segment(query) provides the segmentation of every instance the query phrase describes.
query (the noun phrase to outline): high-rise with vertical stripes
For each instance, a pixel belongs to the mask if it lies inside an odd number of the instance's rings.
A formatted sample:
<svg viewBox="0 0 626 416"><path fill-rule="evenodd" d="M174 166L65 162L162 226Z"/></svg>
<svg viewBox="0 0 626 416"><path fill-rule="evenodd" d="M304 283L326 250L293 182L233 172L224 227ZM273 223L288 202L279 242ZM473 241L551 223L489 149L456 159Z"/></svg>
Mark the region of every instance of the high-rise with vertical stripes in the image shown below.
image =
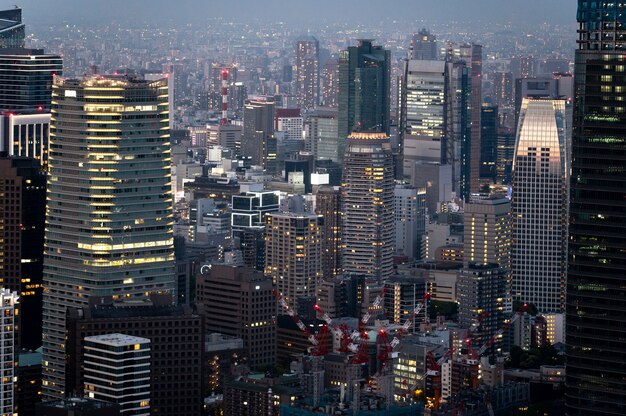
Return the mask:
<svg viewBox="0 0 626 416"><path fill-rule="evenodd" d="M65 395L65 321L67 308L85 306L91 296L112 296L116 298L141 297L153 292L175 292L169 126L168 121L168 85L166 79L151 82L120 77L105 77L99 76L80 80L56 78L53 88L51 126L50 172L48 180L44 262L43 337L43 388L46 399Z"/></svg>

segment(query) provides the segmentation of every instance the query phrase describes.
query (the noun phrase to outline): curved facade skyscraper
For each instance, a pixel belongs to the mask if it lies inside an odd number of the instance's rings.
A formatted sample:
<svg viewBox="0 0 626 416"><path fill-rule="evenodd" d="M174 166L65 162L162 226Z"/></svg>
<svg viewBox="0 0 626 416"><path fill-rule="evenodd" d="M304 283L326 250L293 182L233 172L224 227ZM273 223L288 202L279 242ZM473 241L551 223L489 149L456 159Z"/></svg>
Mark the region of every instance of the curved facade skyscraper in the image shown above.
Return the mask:
<svg viewBox="0 0 626 416"><path fill-rule="evenodd" d="M94 77L81 80L57 78L53 86L51 131L50 170L48 178L44 262L43 329L43 388L45 397L61 397L65 392L65 324L67 308L86 306L91 296L111 296L115 298L131 298L144 296L152 292L175 292L169 126L168 121L168 92L166 79L150 82L119 78Z"/></svg>
<svg viewBox="0 0 626 416"><path fill-rule="evenodd" d="M343 216L343 228L342 259L344 272L371 276L380 279L392 275L395 237L394 222L394 178L393 159L389 136L385 133L364 133L353 133L348 137L344 157L344 168L342 188Z"/></svg>
<svg viewBox="0 0 626 416"><path fill-rule="evenodd" d="M603 2L579 0L577 17L579 38L575 64L575 101L572 159L569 254L567 283L566 340L567 346L565 396L567 414L572 416L593 415L626 415L626 152L626 44L625 40L626 18L625 1Z"/></svg>
<svg viewBox="0 0 626 416"><path fill-rule="evenodd" d="M567 239L568 163L568 120L565 100L524 99L522 103L513 166L512 196L513 230L512 257L513 298L524 302L533 303L542 313L560 313L564 310Z"/></svg>

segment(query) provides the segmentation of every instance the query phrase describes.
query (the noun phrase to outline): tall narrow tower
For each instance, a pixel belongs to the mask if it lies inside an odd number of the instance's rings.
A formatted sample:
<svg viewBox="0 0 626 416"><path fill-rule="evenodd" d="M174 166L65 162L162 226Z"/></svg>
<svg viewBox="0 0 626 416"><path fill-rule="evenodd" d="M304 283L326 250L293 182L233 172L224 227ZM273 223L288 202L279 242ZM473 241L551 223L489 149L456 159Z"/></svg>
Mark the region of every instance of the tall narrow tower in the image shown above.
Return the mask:
<svg viewBox="0 0 626 416"><path fill-rule="evenodd" d="M169 128L168 123L168 79L150 82L123 78L94 77L81 80L56 78L53 89L50 166L48 182L44 261L43 334L43 377L44 395L49 398L62 397L65 392L65 321L67 307L87 305L90 296L139 297L151 292L175 292Z"/></svg>
<svg viewBox="0 0 626 416"><path fill-rule="evenodd" d="M514 299L535 304L541 313L562 313L565 305L565 284L567 237L568 168L568 123L565 100L524 99L521 109L513 167L512 198L513 228L512 261L513 291Z"/></svg>
<svg viewBox="0 0 626 416"><path fill-rule="evenodd" d="M394 212L394 178L393 159L389 137L384 133L353 133L348 137L344 161L344 169L342 189L343 216L343 245L342 256L344 273L362 274L381 279L390 276L393 271L393 256L395 251Z"/></svg>
<svg viewBox="0 0 626 416"><path fill-rule="evenodd" d="M566 413L572 416L579 416L591 414L600 416L626 414L626 391L624 384L626 373L626 327L624 323L626 316L626 200L623 193L626 188L626 92L625 66L626 46L623 41L626 18L623 1L607 2L595 2L579 0L577 17L579 38L576 54L574 127L572 153L572 169L567 290L566 331L567 351L565 393Z"/></svg>
<svg viewBox="0 0 626 416"><path fill-rule="evenodd" d="M319 82L320 78L319 57L319 42L314 36L307 36L301 38L296 41L296 94L299 106L304 109L312 109L318 105L319 97Z"/></svg>

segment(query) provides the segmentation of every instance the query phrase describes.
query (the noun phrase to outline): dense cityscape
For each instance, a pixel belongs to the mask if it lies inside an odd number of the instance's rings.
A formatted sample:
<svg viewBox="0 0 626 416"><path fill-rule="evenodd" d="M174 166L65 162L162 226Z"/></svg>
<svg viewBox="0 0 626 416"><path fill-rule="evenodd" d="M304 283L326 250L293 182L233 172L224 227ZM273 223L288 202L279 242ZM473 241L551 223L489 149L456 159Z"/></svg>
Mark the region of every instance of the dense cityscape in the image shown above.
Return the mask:
<svg viewBox="0 0 626 416"><path fill-rule="evenodd" d="M161 20L133 11L142 2L132 3L119 19L70 17L30 20L35 8L3 5L0 11L0 280L0 416L106 416L110 415L237 416L357 415L366 416L626 415L626 3L580 0L571 18L467 20L416 18L418 11L398 16L382 7L363 20L318 14L289 19L235 10L258 3L224 4L235 12L180 20L180 10ZM192 1L179 7L194 12Z"/></svg>

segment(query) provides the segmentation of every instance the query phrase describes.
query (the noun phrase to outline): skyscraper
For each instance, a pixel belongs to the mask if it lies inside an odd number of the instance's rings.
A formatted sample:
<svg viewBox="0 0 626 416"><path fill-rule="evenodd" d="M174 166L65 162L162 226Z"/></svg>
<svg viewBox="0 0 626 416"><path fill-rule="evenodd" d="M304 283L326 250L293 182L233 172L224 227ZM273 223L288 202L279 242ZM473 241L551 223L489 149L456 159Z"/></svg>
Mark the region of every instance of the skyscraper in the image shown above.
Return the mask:
<svg viewBox="0 0 626 416"><path fill-rule="evenodd" d="M483 105L481 111L481 140L479 177L481 185L485 184L487 185L495 183L497 179L497 149L499 121L498 112L498 106Z"/></svg>
<svg viewBox="0 0 626 416"><path fill-rule="evenodd" d="M0 20L2 21L2 25L0 29L0 48L23 48L25 44L25 25L22 21L22 9L16 6L14 7L16 8L0 11Z"/></svg>
<svg viewBox="0 0 626 416"><path fill-rule="evenodd" d="M312 109L318 105L320 72L319 65L319 42L314 36L306 36L296 40L296 63L295 67L296 73L296 94L298 105L303 109Z"/></svg>
<svg viewBox="0 0 626 416"><path fill-rule="evenodd" d="M168 85L166 79L150 82L118 77L94 77L81 80L56 78L53 88L52 126L44 259L43 342L44 396L61 398L65 392L65 330L66 308L86 305L90 296L139 297L151 292L175 292L169 128L168 123Z"/></svg>
<svg viewBox="0 0 626 416"><path fill-rule="evenodd" d="M339 187L321 186L316 195L316 214L323 218L323 222L321 226L321 260L322 278L327 279L341 275L341 252L342 230L342 219L343 215L342 208L341 191Z"/></svg>
<svg viewBox="0 0 626 416"><path fill-rule="evenodd" d="M243 133L241 141L241 152L243 156L250 156L254 165L262 166L267 173L274 174L276 171L277 141L274 135L275 117L275 103L271 100L266 99L264 100L247 100L244 107L244 124Z"/></svg>
<svg viewBox="0 0 626 416"><path fill-rule="evenodd" d="M344 273L364 274L379 279L390 276L393 271L394 244L395 240L393 204L394 200L394 178L393 159L389 137L384 133L353 133L348 137L344 160L344 168L342 190L343 212L343 245L342 256Z"/></svg>
<svg viewBox="0 0 626 416"><path fill-rule="evenodd" d="M321 226L323 222L322 217L314 214L285 212L271 213L266 217L266 255L265 274L272 278L275 288L285 299L291 308L296 311L299 299L305 297L316 298L318 285L322 277L321 262L322 258L321 243Z"/></svg>
<svg viewBox="0 0 626 416"><path fill-rule="evenodd" d="M574 131L573 135L569 251L567 286L566 340L568 346L566 365L565 399L567 415L614 415L626 413L626 390L624 384L626 369L623 358L626 354L624 318L626 314L626 296L624 292L626 263L626 202L623 197L626 186L626 115L624 108L626 89L624 85L625 47L622 39L626 16L623 11L624 2L595 2L579 0L577 14L579 39L576 53Z"/></svg>
<svg viewBox="0 0 626 416"><path fill-rule="evenodd" d="M320 100L322 105L329 107L337 108L338 102L338 60L334 57L329 59L328 59L322 68L320 76Z"/></svg>
<svg viewBox="0 0 626 416"><path fill-rule="evenodd" d="M371 39L360 39L358 46L352 46L340 52L339 63L339 103L338 124L339 154L344 155L345 141L349 134L354 131L375 131L389 134L390 120L390 70L391 52L380 46L374 46Z"/></svg>
<svg viewBox="0 0 626 416"><path fill-rule="evenodd" d="M436 37L433 33L432 35L429 30L423 28L418 33L414 33L412 36L409 48L409 59L418 60L437 60L439 51L438 52Z"/></svg>
<svg viewBox="0 0 626 416"><path fill-rule="evenodd" d="M426 219L426 190L423 188L419 188L403 185L396 185L394 192L395 237L395 244L396 254L402 256L406 256L410 259L417 260L421 260L423 256L422 247L422 239L425 233Z"/></svg>
<svg viewBox="0 0 626 416"><path fill-rule="evenodd" d="M0 226L0 251L2 258L0 265L0 286L18 293L20 297L20 312L22 329L19 333L20 348L35 350L41 346L42 294L42 283L44 240L46 185L46 179L37 160L28 158L0 158Z"/></svg>
<svg viewBox="0 0 626 416"><path fill-rule="evenodd" d="M565 283L567 240L567 212L569 169L568 153L569 143L569 119L565 100L544 100L524 99L522 103L513 163L512 198L513 226L512 265L514 299L533 304L543 313L562 313L565 305Z"/></svg>
<svg viewBox="0 0 626 416"><path fill-rule="evenodd" d="M0 364L2 367L2 378L0 378L0 414L5 415L13 415L15 411L16 399L16 391L17 383L15 382L17 365L17 334L19 330L18 325L19 321L17 311L19 300L19 294L4 288L0 288L0 335L2 342L0 345Z"/></svg>
<svg viewBox="0 0 626 416"><path fill-rule="evenodd" d="M59 55L51 54L45 54L42 49L0 49L0 110L20 111L25 110L50 110L52 85L54 76L62 75L63 66L62 59Z"/></svg>

